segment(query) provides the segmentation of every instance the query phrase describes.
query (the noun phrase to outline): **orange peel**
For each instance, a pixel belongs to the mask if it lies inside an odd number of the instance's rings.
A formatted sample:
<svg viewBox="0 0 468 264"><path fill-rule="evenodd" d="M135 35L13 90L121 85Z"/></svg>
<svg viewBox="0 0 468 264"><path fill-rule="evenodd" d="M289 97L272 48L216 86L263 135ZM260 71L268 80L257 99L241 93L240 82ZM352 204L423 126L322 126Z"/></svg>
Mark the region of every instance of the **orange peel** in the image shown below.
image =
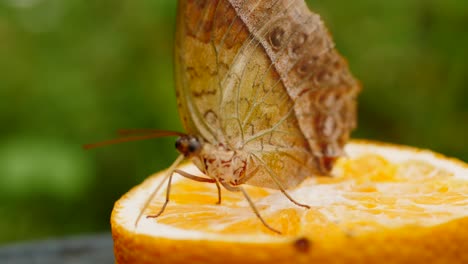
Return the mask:
<svg viewBox="0 0 468 264"><path fill-rule="evenodd" d="M309 210L292 205L278 190L247 186L248 191L268 223L282 231L282 235L274 234L263 226L239 193L223 192L223 203L216 206L217 196L215 186L175 177L171 192L171 201L163 214L155 219L142 218L136 227L135 220L146 198L165 172L157 173L123 196L115 205L111 218L116 263L331 263L454 263L468 263L468 165L458 160L449 158L426 150L364 141L353 141L346 146L347 156L338 161L332 173L333 177L311 177L289 192L294 198L311 206ZM164 191L155 196L145 215L158 211L164 200ZM193 164L183 164L179 169L196 174L197 170Z"/></svg>

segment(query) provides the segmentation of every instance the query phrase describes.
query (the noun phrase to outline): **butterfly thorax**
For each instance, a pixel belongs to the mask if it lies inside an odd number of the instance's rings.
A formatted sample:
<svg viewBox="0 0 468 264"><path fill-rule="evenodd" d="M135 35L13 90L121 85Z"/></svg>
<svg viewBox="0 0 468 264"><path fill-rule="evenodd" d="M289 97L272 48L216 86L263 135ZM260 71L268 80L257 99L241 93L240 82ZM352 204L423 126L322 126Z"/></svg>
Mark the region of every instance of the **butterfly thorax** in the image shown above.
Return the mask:
<svg viewBox="0 0 468 264"><path fill-rule="evenodd" d="M244 183L246 179L247 165L249 158L248 153L240 150L232 150L223 144L212 144L204 141L200 138L195 136L187 135L178 139L176 143L176 148L187 158L191 159L194 164L204 173L211 178L216 179L220 182L229 184L233 186Z"/></svg>
<svg viewBox="0 0 468 264"><path fill-rule="evenodd" d="M202 150L199 155L192 158L194 162L203 172L209 176L219 180L221 182L229 183L231 185L238 185L244 183L247 169L248 154L242 151L236 151L227 149L225 146L221 145L216 146L208 143L205 143Z"/></svg>

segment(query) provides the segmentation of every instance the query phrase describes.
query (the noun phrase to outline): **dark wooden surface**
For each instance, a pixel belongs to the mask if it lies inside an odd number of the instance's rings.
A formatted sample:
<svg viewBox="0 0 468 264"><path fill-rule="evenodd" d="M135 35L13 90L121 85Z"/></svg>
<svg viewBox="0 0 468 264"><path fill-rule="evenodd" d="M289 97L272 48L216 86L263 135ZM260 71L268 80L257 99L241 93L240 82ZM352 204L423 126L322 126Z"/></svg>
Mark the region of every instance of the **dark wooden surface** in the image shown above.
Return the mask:
<svg viewBox="0 0 468 264"><path fill-rule="evenodd" d="M102 264L110 264L114 263L113 248L113 242L110 234L103 234L99 235L95 235L75 237L23 243L8 245L0 245L0 264L57 264L61 263L72 264L89 264L93 263Z"/></svg>

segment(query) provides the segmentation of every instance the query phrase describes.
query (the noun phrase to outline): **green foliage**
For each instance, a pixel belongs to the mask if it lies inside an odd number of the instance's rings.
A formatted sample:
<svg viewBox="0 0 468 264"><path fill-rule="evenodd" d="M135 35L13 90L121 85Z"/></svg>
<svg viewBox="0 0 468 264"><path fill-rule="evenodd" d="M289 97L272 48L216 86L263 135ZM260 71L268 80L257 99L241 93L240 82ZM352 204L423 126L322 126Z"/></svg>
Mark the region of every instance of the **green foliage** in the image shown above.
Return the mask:
<svg viewBox="0 0 468 264"><path fill-rule="evenodd" d="M109 230L109 216L114 201L130 188L152 173L167 167L176 156L172 139L161 139L118 145L84 152L80 145L114 137L117 128L154 128L182 130L177 113L174 88L172 55L176 1L139 0L135 1L107 0L96 1L60 0L0 0L0 133L0 242ZM333 0L308 1L312 8L321 13L334 36L338 48L348 59L353 71L363 83L364 89L360 97L359 126L355 136L429 148L468 161L468 86L468 35L465 30L468 20L468 1L416 0L376 1L368 0L343 1Z"/></svg>

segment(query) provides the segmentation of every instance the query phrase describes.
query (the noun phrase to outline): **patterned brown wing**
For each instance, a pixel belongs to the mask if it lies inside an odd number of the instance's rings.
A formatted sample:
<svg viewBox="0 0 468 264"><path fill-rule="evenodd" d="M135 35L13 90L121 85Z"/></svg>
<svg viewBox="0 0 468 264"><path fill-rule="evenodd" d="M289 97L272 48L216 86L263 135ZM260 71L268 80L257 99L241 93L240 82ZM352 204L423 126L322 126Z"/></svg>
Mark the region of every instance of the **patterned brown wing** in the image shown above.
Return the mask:
<svg viewBox="0 0 468 264"><path fill-rule="evenodd" d="M292 1L275 0L269 1L245 1L223 0L212 1L180 0L179 4L176 55L177 92L181 118L188 133L202 136L207 141L213 144L222 144L234 150L250 153L248 168L253 178L246 179L248 184L270 187L276 187L270 175L275 175L286 188L299 183L306 177L318 172L328 173L329 169L324 161L327 157L337 155L348 136L354 121L354 95L338 91L355 89L342 84L336 86L320 83L308 90L303 88L304 84L317 83L317 79L306 74L295 83L292 78L297 67L309 73L302 61L311 50L315 52L309 39L320 38L331 41L328 36L315 36L312 30L303 27L324 28L316 15L309 13L290 18L305 6L302 0ZM317 69L325 69L329 62L320 64L323 56L329 53L328 49L317 53ZM291 56L291 51L296 55L286 63L284 57ZM324 109L323 104L334 104ZM296 24L287 28L293 20ZM331 56L336 56L343 61L335 52ZM336 102L329 102L336 97ZM328 93L318 91L334 91Z"/></svg>
<svg viewBox="0 0 468 264"><path fill-rule="evenodd" d="M331 161L342 154L343 147L349 137L351 131L356 125L356 98L361 88L359 83L350 73L347 63L336 50L330 34L318 15L310 12L304 1L256 1L230 0L232 4L251 32L262 45L273 63L283 82L289 95L295 103L294 109L301 131L307 139L320 171L326 174L331 170ZM260 13L270 13L268 18L256 14Z"/></svg>

